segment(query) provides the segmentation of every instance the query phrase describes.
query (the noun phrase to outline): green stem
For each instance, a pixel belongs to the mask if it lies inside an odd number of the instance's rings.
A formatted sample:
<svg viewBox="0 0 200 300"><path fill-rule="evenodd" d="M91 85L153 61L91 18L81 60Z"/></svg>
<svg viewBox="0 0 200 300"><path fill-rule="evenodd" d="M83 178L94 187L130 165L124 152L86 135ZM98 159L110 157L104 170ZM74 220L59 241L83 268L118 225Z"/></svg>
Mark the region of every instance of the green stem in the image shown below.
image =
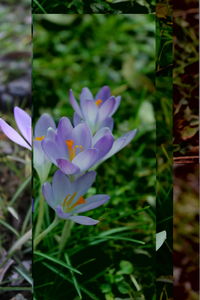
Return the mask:
<svg viewBox="0 0 200 300"><path fill-rule="evenodd" d="M40 188L39 202L38 215L36 226L35 233L35 238L39 235L41 230L44 217L44 199L42 193L42 189Z"/></svg>
<svg viewBox="0 0 200 300"><path fill-rule="evenodd" d="M50 227L48 227L34 239L34 250L35 250L37 246L44 237L58 224L59 220L59 219L56 215L55 218L53 222L48 226Z"/></svg>
<svg viewBox="0 0 200 300"><path fill-rule="evenodd" d="M60 241L59 246L59 253L58 255L60 256L65 246L67 241L70 236L72 227L73 227L74 223L74 222L70 220L66 220L65 223L64 227L63 228Z"/></svg>

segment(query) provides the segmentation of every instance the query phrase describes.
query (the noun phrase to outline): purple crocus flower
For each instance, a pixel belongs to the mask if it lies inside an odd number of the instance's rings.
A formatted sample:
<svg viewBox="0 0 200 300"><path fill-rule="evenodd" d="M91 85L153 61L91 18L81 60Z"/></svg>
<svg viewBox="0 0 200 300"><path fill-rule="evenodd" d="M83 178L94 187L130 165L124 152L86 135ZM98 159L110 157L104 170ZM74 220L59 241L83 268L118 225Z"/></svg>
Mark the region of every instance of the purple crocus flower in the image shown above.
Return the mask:
<svg viewBox="0 0 200 300"><path fill-rule="evenodd" d="M40 181L43 182L46 180L50 170L51 164L51 163L45 154L42 148L41 144L47 133L48 128L56 129L56 126L54 121L50 115L45 113L40 117L36 123L34 132L33 147L33 165L38 174L40 178Z"/></svg>
<svg viewBox="0 0 200 300"><path fill-rule="evenodd" d="M85 199L83 196L91 186L95 180L96 174L94 171L88 172L72 182L70 181L68 176L65 175L59 170L55 172L53 178L52 185L48 182L44 183L42 189L44 197L49 205L49 206L53 208L58 216L63 219L68 219L72 220L77 223L85 225L96 225L99 221L88 217L74 214L85 212L93 209L98 207L102 205L109 200L109 196L102 194L95 195Z"/></svg>
<svg viewBox="0 0 200 300"><path fill-rule="evenodd" d="M36 170L40 178L41 182L44 182L48 176L51 165L51 163L46 156L41 146L41 142L47 134L47 130L49 127L54 129L56 128L55 123L51 117L51 116L47 114L43 114L36 123L33 140L33 166ZM32 150L32 137L31 122L31 118L25 111L20 108L16 106L14 109L14 114L15 120L20 131L21 135L14 129L9 125L2 119L0 117L0 128L9 139L23 147L28 148L26 149Z"/></svg>
<svg viewBox="0 0 200 300"><path fill-rule="evenodd" d="M3 132L9 139L23 147L28 148L26 149L32 150L31 146L32 144L32 135L31 122L31 118L25 111L20 108L16 106L14 109L14 117L18 128L21 134L21 135L1 118L0 119L0 128Z"/></svg>
<svg viewBox="0 0 200 300"><path fill-rule="evenodd" d="M79 174L86 171L99 161L111 150L113 143L114 139L112 134L110 130L100 137L96 137L95 142L94 141L90 129L87 124L82 122L73 128L73 127L69 119L65 117L60 119L58 126L57 131L52 129L48 129L47 137L42 141L42 147L47 156L55 165L59 167L62 172L68 175Z"/></svg>
<svg viewBox="0 0 200 300"><path fill-rule="evenodd" d="M121 100L120 96L117 97L111 96L110 88L107 86L103 86L94 98L92 94L88 88L83 88L80 97L80 106L74 96L72 90L70 90L69 95L70 102L75 111L74 116L74 124L75 126L81 122L82 120L85 121L90 128L93 133L97 132L100 128L105 127L109 127L112 131L113 127L113 121L112 116L118 108Z"/></svg>

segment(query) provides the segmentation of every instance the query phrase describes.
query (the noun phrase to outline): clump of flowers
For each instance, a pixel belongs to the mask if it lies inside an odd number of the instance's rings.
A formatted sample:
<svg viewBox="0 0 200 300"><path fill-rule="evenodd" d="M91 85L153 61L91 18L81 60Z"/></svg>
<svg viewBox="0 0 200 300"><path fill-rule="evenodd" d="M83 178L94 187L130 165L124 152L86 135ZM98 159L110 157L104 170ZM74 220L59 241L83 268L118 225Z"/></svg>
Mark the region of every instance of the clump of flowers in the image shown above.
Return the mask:
<svg viewBox="0 0 200 300"><path fill-rule="evenodd" d="M62 117L59 122L57 127L51 116L47 114L42 115L35 125L34 135L32 138L31 121L30 116L24 111L18 107L15 107L14 114L17 125L21 135L9 125L4 120L0 118L0 128L8 138L31 151L33 143L33 166L37 172L42 186L42 192L45 199L48 204L55 212L57 217L64 219L68 219L80 224L87 225L96 225L99 221L79 214L96 208L104 204L109 200L109 196L104 194L100 194L85 198L85 195L94 182L96 177L96 172L90 170L116 153L126 146L135 136L136 130L131 131L116 140L112 133L114 121L113 116L119 106L121 100L120 96L116 97L112 96L109 87L103 86L94 98L92 94L88 88L83 88L78 103L70 89L69 96L70 102L74 110L73 122L67 117ZM54 175L51 183L46 181L52 164L58 168Z"/></svg>

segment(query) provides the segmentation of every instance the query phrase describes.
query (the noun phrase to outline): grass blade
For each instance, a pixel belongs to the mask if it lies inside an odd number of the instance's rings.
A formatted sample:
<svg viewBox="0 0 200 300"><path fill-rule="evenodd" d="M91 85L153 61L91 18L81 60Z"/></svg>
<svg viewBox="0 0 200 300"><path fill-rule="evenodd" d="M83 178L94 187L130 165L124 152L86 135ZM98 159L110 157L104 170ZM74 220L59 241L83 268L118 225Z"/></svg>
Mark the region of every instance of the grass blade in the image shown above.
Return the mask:
<svg viewBox="0 0 200 300"><path fill-rule="evenodd" d="M81 300L82 298L82 297L79 285L76 278L74 274L75 273L71 271L73 283L74 283L74 286L80 298ZM68 265L71 266L71 263L69 258L66 252L65 254L65 258Z"/></svg>
<svg viewBox="0 0 200 300"><path fill-rule="evenodd" d="M53 262L66 268L80 275L82 275L82 273L74 268L69 266L69 265L66 264L61 261L50 256L37 251L34 251L34 255L35 254Z"/></svg>
<svg viewBox="0 0 200 300"><path fill-rule="evenodd" d="M73 283L72 280L67 277L66 276L66 275L59 271L47 263L44 262L43 264L52 271L57 274L64 279L71 283ZM99 298L98 298L92 293L85 288L81 285L79 285L79 286L82 291L83 292L92 299L95 300L99 300Z"/></svg>
<svg viewBox="0 0 200 300"><path fill-rule="evenodd" d="M29 176L29 177L25 179L25 180L19 187L13 196L9 204L9 205L11 208L16 200L25 189L30 182L31 182L32 176Z"/></svg>
<svg viewBox="0 0 200 300"><path fill-rule="evenodd" d="M34 4L44 13L47 14L46 10L45 10L37 0L33 0Z"/></svg>

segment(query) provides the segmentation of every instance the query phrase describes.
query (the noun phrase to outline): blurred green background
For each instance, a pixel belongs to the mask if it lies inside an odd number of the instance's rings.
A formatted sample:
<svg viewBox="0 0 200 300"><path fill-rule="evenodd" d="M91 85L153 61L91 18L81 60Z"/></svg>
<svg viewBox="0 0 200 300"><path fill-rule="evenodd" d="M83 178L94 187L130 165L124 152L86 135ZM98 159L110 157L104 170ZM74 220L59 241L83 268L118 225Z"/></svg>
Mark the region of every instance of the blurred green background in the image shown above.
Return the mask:
<svg viewBox="0 0 200 300"><path fill-rule="evenodd" d="M84 14L88 13L90 14L94 13L111 14L117 14L126 13L141 14L150 13L155 11L155 7L156 1L154 0L95 0L70 0L66 1L60 0L49 0L51 1L43 0L33 0L33 13L62 13L69 14L73 13Z"/></svg>
<svg viewBox="0 0 200 300"><path fill-rule="evenodd" d="M97 181L88 193L106 193L110 195L111 199L108 204L94 211L86 213L87 215L101 220L98 226L85 227L76 224L73 229L62 258L64 262L67 254L73 267L81 271L82 275L76 275L76 283L68 270L36 254L34 259L35 293L35 299L64 299L66 295L70 299L81 299L77 294L77 290L81 291L83 299L155 299L155 267L154 262L155 250L155 193L156 171L155 148L155 88L154 84L155 62L155 21L153 15L53 15L34 15L33 64L33 115L34 121L44 112L48 112L58 121L60 117L65 116L71 117L73 112L69 104L68 95L68 90L72 88L77 98L83 87L87 86L95 94L102 85L110 85L113 95L122 95L122 101L119 109L115 115L114 135L119 136L132 129L138 128L139 132L133 142L119 153L107 161L98 168ZM58 249L56 237L61 232L63 225L61 222L56 231L47 237L39 246L38 250L54 258ZM45 228L49 225L53 218L53 212L46 207ZM34 177L35 197L37 197L38 178Z"/></svg>

